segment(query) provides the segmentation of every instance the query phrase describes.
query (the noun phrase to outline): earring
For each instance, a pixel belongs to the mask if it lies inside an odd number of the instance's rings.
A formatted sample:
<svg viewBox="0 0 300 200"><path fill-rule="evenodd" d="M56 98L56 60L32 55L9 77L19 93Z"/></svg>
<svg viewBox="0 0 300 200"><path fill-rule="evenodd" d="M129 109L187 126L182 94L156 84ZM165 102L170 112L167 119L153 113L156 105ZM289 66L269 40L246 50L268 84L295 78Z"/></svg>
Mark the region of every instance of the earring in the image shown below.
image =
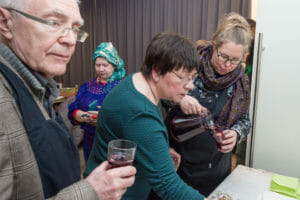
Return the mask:
<svg viewBox="0 0 300 200"><path fill-rule="evenodd" d="M159 81L159 77L153 77L153 79L156 83L157 82Z"/></svg>

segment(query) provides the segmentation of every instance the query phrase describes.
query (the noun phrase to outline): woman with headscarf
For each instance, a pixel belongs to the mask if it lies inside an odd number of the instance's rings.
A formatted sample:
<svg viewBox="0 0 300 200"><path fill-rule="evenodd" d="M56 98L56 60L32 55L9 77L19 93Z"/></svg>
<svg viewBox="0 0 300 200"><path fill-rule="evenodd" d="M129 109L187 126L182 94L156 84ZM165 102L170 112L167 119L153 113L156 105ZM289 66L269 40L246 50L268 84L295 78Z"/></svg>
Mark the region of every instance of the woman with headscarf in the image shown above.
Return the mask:
<svg viewBox="0 0 300 200"><path fill-rule="evenodd" d="M195 88L181 100L180 105L181 110L186 114L200 114L206 113L208 109L213 117L217 128L223 131L224 135L220 148L217 147L216 142L211 131L207 131L196 136L184 142L171 141L171 144L181 156L181 164L177 172L184 181L205 195L209 195L225 178L231 171L231 163L232 151L237 142L242 140L249 132L251 126L248 113L250 98L250 88L248 78L241 64L244 56L248 51L251 40L251 34L249 25L243 17L235 13L230 13L222 22L213 36L211 44L199 46L198 48L200 59L200 68L198 71L198 75L194 82Z"/></svg>
<svg viewBox="0 0 300 200"><path fill-rule="evenodd" d="M119 57L117 52L111 42L104 42L99 45L95 51L93 57L93 61L97 77L90 80L81 85L77 93L75 101L69 105L69 110L68 117L73 124L79 124L84 131L83 145L84 155L85 160L87 161L92 147L95 133L95 127L98 113L97 109L89 109L89 105L97 103L96 104L99 109L104 99L107 95L124 77L126 73L123 60Z"/></svg>

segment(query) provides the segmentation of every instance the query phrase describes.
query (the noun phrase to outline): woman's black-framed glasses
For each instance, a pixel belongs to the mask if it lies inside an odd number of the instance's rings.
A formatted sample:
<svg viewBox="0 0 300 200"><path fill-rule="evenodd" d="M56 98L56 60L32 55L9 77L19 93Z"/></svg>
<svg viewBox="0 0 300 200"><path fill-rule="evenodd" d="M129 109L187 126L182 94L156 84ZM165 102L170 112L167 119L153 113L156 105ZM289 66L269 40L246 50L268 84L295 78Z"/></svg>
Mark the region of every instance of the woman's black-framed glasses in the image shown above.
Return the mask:
<svg viewBox="0 0 300 200"><path fill-rule="evenodd" d="M237 66L242 63L243 57L242 55L242 58L231 58L228 56L219 52L218 48L216 48L218 58L224 63L227 63L225 62L229 61L231 65L236 66Z"/></svg>

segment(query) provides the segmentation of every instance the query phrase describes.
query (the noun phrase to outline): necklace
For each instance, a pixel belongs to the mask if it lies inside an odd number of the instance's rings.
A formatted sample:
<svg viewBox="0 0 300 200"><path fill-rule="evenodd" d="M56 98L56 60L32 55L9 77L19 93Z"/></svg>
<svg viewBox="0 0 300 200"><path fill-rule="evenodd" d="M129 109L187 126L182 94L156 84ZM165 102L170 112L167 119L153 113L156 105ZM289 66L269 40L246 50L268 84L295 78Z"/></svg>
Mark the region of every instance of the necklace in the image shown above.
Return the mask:
<svg viewBox="0 0 300 200"><path fill-rule="evenodd" d="M155 104L159 103L158 102L158 101L155 96L152 88L151 85L147 79L145 78L146 81L151 92L151 94L154 100Z"/></svg>
<svg viewBox="0 0 300 200"><path fill-rule="evenodd" d="M107 83L105 82L101 82L101 78L98 76L96 79L97 84L104 85Z"/></svg>

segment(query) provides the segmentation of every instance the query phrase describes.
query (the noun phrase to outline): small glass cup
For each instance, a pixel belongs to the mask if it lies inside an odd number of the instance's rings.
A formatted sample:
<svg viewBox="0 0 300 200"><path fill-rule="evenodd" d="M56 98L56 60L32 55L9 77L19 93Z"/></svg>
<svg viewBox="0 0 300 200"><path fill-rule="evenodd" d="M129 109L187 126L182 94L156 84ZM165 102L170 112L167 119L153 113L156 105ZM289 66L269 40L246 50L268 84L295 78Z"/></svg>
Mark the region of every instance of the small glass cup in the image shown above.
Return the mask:
<svg viewBox="0 0 300 200"><path fill-rule="evenodd" d="M137 146L133 141L121 139L117 139L115 140L111 140L108 144L108 152L107 157L108 155L108 161L112 167L112 168L130 165L133 163Z"/></svg>
<svg viewBox="0 0 300 200"><path fill-rule="evenodd" d="M216 132L214 137L215 137L218 150L220 151L222 147L222 142L224 139L224 133L221 131L217 131L219 132Z"/></svg>

